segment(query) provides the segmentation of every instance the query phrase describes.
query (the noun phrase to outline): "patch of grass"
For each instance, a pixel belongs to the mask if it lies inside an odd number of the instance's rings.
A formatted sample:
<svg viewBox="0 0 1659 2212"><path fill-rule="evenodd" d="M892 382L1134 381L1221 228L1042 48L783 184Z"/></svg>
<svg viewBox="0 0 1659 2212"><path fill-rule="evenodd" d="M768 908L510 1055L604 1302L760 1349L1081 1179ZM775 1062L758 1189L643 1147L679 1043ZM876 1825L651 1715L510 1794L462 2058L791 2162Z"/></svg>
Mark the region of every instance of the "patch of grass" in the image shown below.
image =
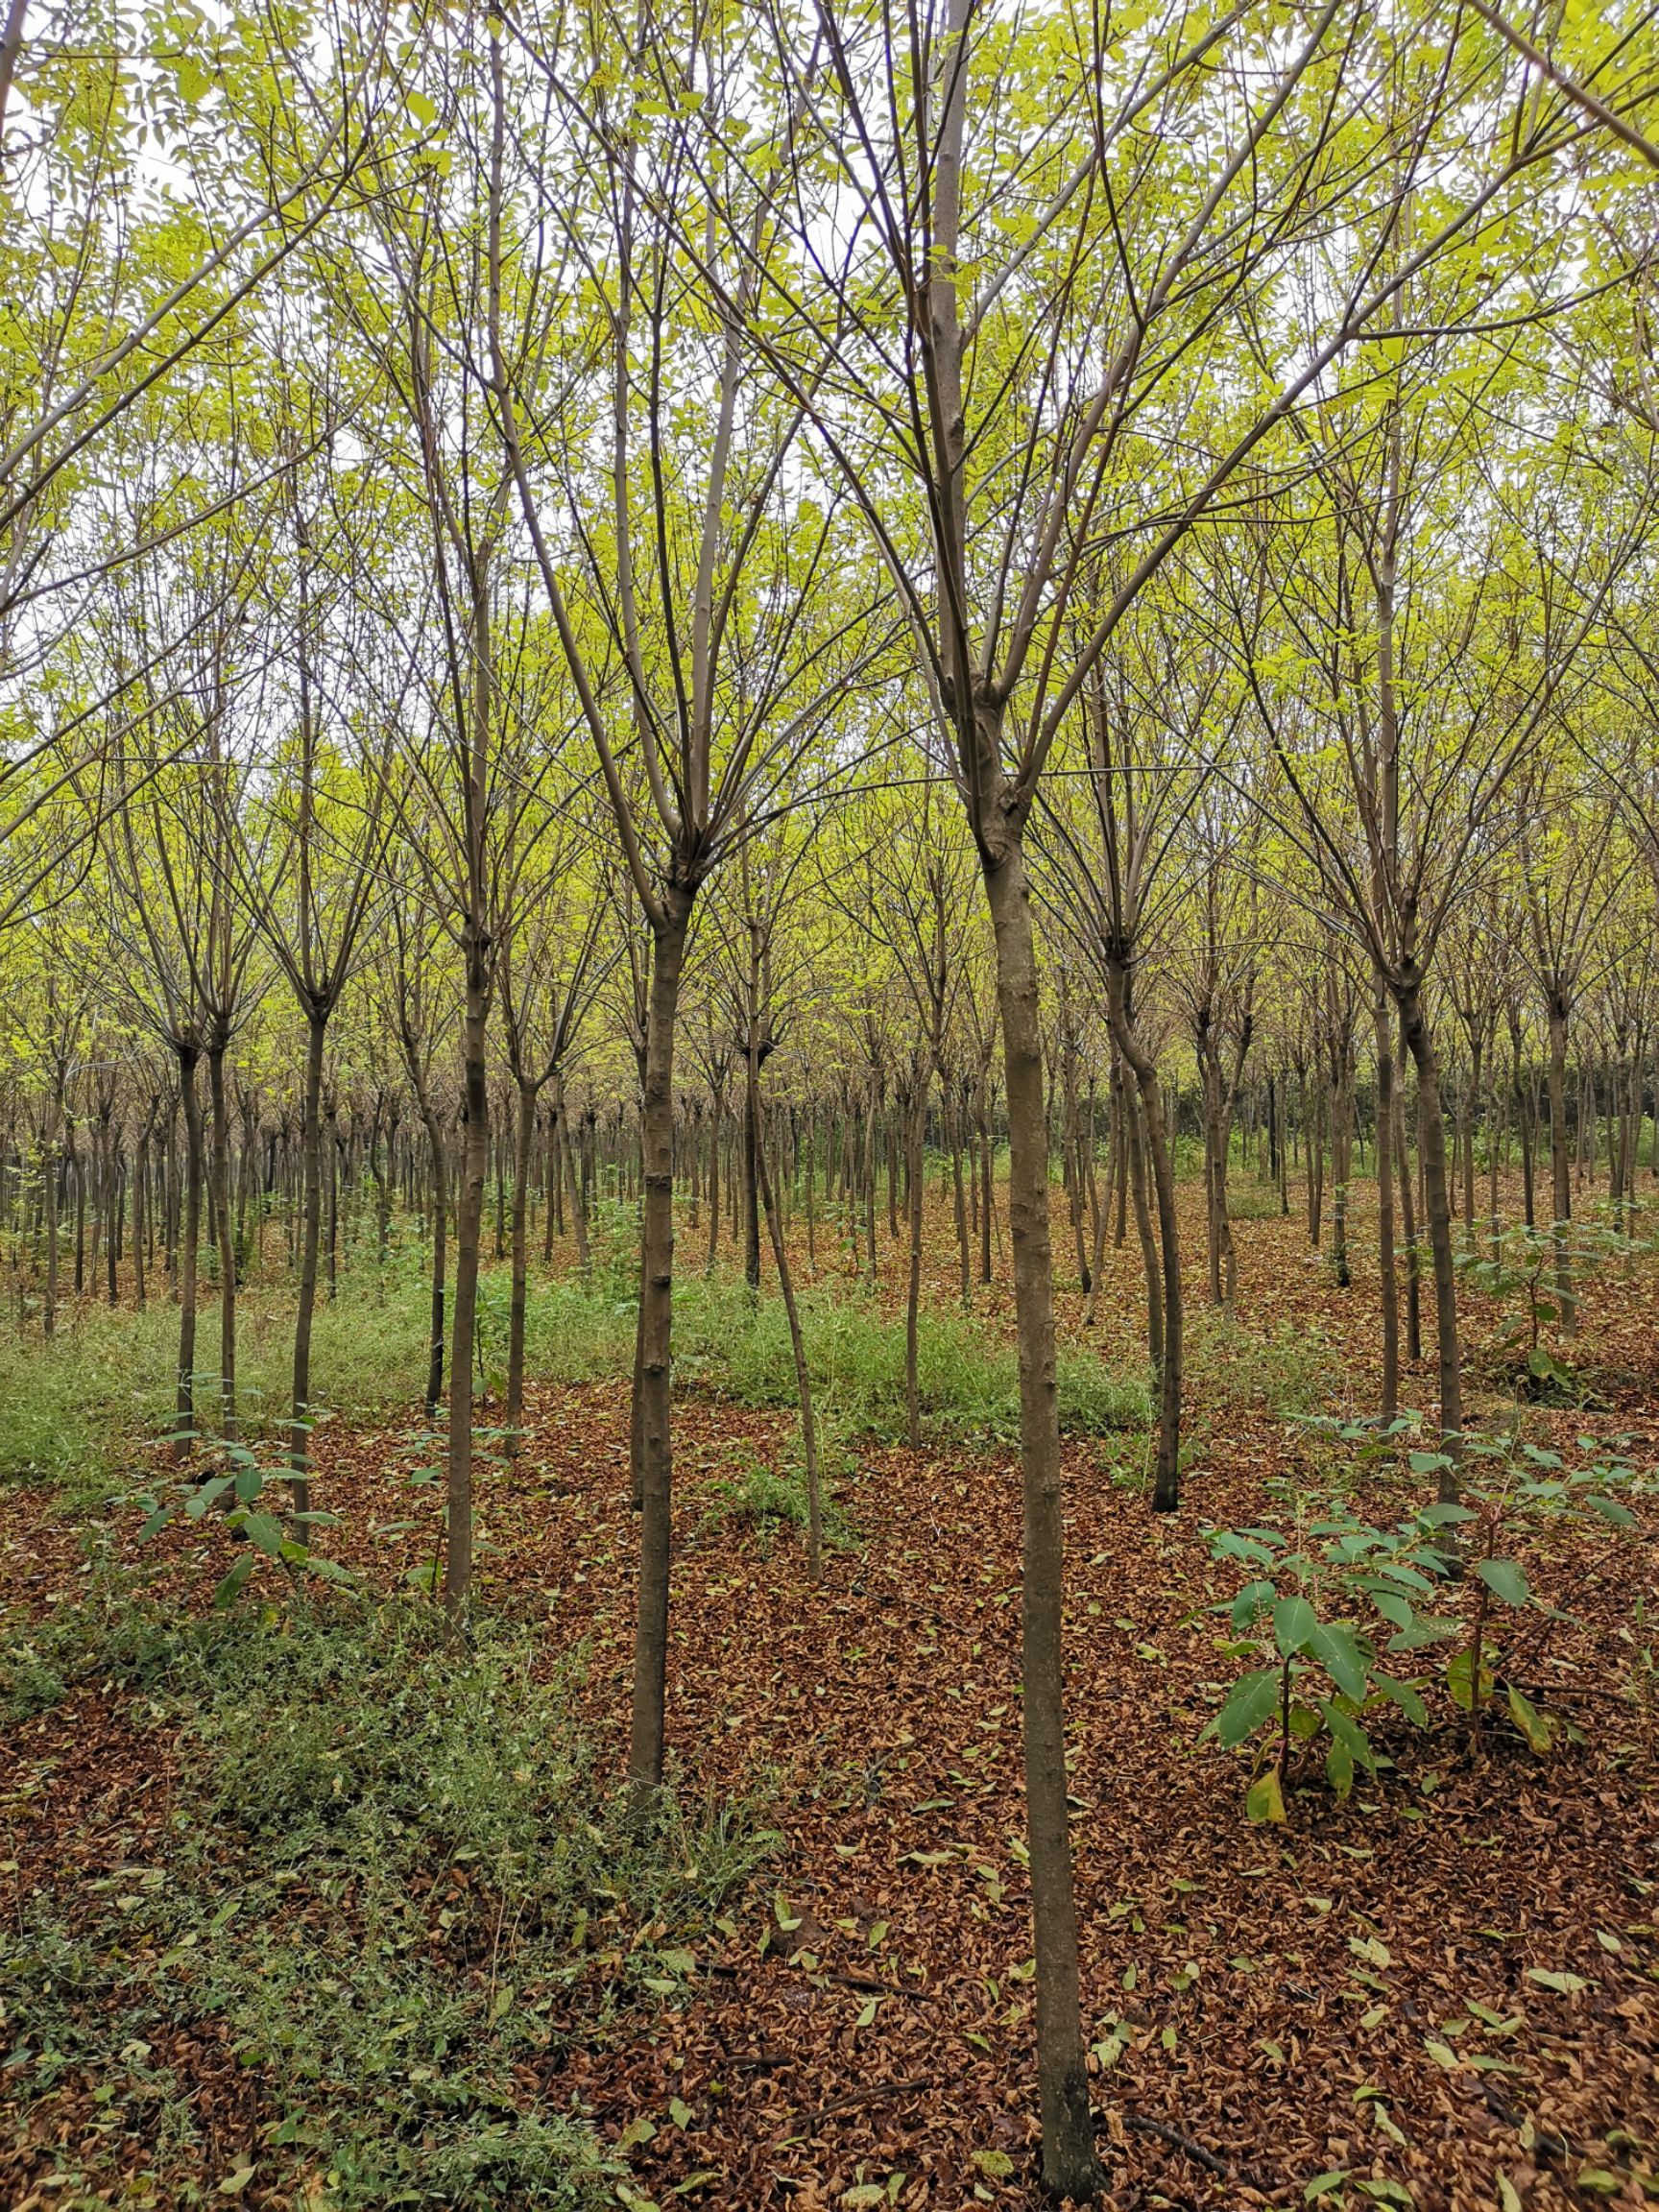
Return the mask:
<svg viewBox="0 0 1659 2212"><path fill-rule="evenodd" d="M809 1365L822 1417L842 1433L897 1442L906 1431L904 1325L861 1297L821 1288L802 1295L801 1307ZM740 1283L698 1279L676 1298L676 1368L680 1376L751 1406L783 1408L797 1402L785 1315L777 1298L752 1299ZM918 1386L923 1421L930 1437L959 1442L1012 1440L1019 1431L1017 1355L968 1316L924 1310L918 1331ZM1058 1392L1062 1429L1073 1434L1100 1434L1143 1425L1150 1412L1144 1382L1113 1376L1090 1351L1063 1349L1058 1359Z"/></svg>
<svg viewBox="0 0 1659 2212"><path fill-rule="evenodd" d="M145 1448L171 1430L179 1311L162 1297L138 1313L90 1305L65 1316L52 1342L0 1331L0 1385L8 1414L0 1432L0 1478L54 1481L85 1506L151 1478ZM318 1302L312 1346L316 1420L371 1420L404 1413L419 1403L426 1367L429 1300L424 1251L414 1242L396 1245L388 1264L343 1277L338 1297ZM583 1382L630 1373L636 1334L637 1241L631 1209L611 1205L595 1219L590 1278L531 1279L526 1301L526 1365L532 1380ZM738 1277L686 1271L675 1285L675 1378L754 1407L793 1408L796 1390L784 1309L775 1294L754 1299ZM801 1294L809 1360L823 1422L843 1433L897 1442L905 1433L904 1325L855 1289L822 1285ZM950 1310L923 1310L918 1334L922 1418L930 1440L968 1445L1013 1441L1018 1431L1017 1355L979 1321ZM281 1438L288 1410L295 1299L288 1288L256 1284L238 1296L238 1397L244 1438L257 1450ZM1151 1410L1143 1380L1113 1375L1090 1347L1061 1347L1057 1367L1061 1429L1074 1435L1101 1435L1144 1426ZM504 1382L509 1313L507 1270L486 1268L480 1280L480 1359L493 1387ZM216 1431L218 1376L205 1363L196 1376L199 1417L205 1436ZM203 1304L196 1341L204 1363L217 1354L216 1308Z"/></svg>
<svg viewBox="0 0 1659 2212"><path fill-rule="evenodd" d="M763 1552L770 1550L770 1538L783 1527L805 1531L808 1517L804 1462L797 1455L779 1468L752 1458L707 1487L708 1506L702 1522L706 1528L728 1521L752 1527L760 1536ZM820 1500L822 1539L830 1547L842 1547L854 1540L852 1521L831 1491L831 1469L847 1457L832 1445L821 1448Z"/></svg>
<svg viewBox="0 0 1659 2212"><path fill-rule="evenodd" d="M457 1651L429 1607L341 1598L281 1613L249 1606L193 1623L114 1589L96 1606L12 1641L5 1661L12 1703L37 1704L45 1675L141 1684L154 1725L183 1731L167 1833L148 1870L127 1867L67 1898L34 1894L0 1935L0 1996L14 2050L0 2094L28 2106L69 2077L106 2115L109 2142L144 2142L157 2187L201 2174L204 2152L185 2097L201 2042L228 2050L268 2123L253 2157L263 2185L325 2175L322 2202L344 2211L408 2202L473 2209L531 2205L578 2212L613 2201L617 2170L580 2114L536 2083L564 2045L591 2039L618 2008L673 1996L697 1970L693 1952L720 1900L757 1865L772 1842L743 1812L665 1805L642 1832L599 1783L576 1716L573 1671L539 1680L532 1639L508 1623L481 1623L473 1649ZM54 2147L58 2166L103 2172L89 2140Z"/></svg>
<svg viewBox="0 0 1659 2212"><path fill-rule="evenodd" d="M1284 1209L1278 1184L1250 1177L1228 1181L1228 1212L1230 1220L1276 1220L1283 1217Z"/></svg>
<svg viewBox="0 0 1659 2212"><path fill-rule="evenodd" d="M175 1310L155 1304L141 1314L95 1306L75 1316L64 1314L53 1338L0 1330L0 1395L6 1409L0 1428L0 1479L39 1479L64 1484L107 1470L123 1437L136 1431L156 1431L171 1405L179 1323Z"/></svg>
<svg viewBox="0 0 1659 2212"><path fill-rule="evenodd" d="M1187 1373L1191 1403L1200 1409L1214 1410L1229 1407L1255 1407L1282 1419L1329 1408L1337 1393L1340 1370L1336 1353L1316 1330L1283 1321L1267 1335L1258 1334L1212 1309L1189 1316L1186 1349Z"/></svg>
<svg viewBox="0 0 1659 2212"><path fill-rule="evenodd" d="M159 1297L139 1312L94 1304L63 1314L53 1339L0 1331L0 1387L7 1412L0 1430L0 1479L42 1479L69 1487L89 1501L103 1494L135 1443L163 1433L173 1421L179 1324L178 1309ZM313 1357L319 1412L370 1418L419 1398L426 1364L427 1291L417 1275L391 1273L384 1279L347 1283L336 1301L319 1301L314 1328ZM295 1300L287 1291L257 1285L240 1292L237 1305L238 1401L244 1433L253 1442L272 1438L282 1430L289 1405ZM206 1301L198 1315L197 1403L204 1433L214 1430L218 1399L216 1306Z"/></svg>

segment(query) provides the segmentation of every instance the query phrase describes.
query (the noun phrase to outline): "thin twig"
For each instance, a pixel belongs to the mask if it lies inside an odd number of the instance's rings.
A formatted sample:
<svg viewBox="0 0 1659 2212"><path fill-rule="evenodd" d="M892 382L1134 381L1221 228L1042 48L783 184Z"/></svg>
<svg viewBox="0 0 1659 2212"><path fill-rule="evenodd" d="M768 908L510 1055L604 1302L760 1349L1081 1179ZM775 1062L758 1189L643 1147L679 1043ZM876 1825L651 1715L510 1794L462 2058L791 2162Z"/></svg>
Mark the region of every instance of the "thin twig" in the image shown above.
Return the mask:
<svg viewBox="0 0 1659 2212"><path fill-rule="evenodd" d="M1277 2185L1246 2168L1216 2153L1171 2125L1137 2114L1123 2114L1123 2124L1132 2130L1156 2138L1180 2152L1203 2170L1224 2180L1236 2179L1263 2196L1273 2196Z"/></svg>
<svg viewBox="0 0 1659 2212"><path fill-rule="evenodd" d="M801 2126L809 2126L832 2115L885 2098L918 2093L935 2088L936 2084L931 2078L918 2078L878 2084L869 2089L850 2094L799 2116Z"/></svg>

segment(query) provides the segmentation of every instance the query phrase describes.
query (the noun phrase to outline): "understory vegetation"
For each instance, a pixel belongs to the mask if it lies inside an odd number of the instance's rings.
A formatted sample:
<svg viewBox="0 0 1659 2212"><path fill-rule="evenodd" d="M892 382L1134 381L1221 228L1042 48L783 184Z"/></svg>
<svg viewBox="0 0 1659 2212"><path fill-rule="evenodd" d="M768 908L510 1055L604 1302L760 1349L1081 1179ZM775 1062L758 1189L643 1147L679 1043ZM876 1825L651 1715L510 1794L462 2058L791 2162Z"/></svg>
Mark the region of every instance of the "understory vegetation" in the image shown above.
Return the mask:
<svg viewBox="0 0 1659 2212"><path fill-rule="evenodd" d="M118 1760L138 1769L165 1744L165 1807L149 1822L144 1865L80 1869L76 1887L23 1904L0 1930L0 2000L9 2028L8 2085L43 2097L69 2084L93 2111L93 2139L138 2158L127 2201L181 2201L215 2200L277 2169L343 2209L435 2202L467 2208L524 2203L577 2212L613 2201L618 2169L559 2080L571 2042L640 2031L631 2016L677 2000L721 1904L776 1842L753 1813L664 1798L641 1832L596 1770L574 1703L581 1653L564 1654L549 1675L545 1648L519 1624L482 1617L459 1654L439 1615L418 1600L337 1598L193 1616L114 1577L37 1628L12 1628L0 1652L0 1716L13 1724L73 1699L120 1692L131 1704ZM256 2088L242 2163L218 2176L201 2171L204 2134L194 2115L197 2057L215 2043Z"/></svg>

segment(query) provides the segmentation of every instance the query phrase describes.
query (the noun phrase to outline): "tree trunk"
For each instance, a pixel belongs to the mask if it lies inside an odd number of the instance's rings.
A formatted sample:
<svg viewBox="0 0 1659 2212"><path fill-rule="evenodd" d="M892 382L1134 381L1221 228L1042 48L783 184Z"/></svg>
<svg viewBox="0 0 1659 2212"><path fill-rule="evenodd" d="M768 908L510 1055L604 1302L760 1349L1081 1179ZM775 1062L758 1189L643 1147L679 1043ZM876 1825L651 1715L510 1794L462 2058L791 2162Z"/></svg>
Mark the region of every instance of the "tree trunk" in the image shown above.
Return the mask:
<svg viewBox="0 0 1659 2212"><path fill-rule="evenodd" d="M1399 1372L1399 1304L1396 1262L1393 1180L1394 1069L1393 1045L1386 994L1379 985L1374 1006L1374 1028L1376 1046L1376 1173L1378 1196L1380 1286L1382 1342L1382 1367L1380 1413L1385 1423L1393 1418L1398 1408Z"/></svg>
<svg viewBox="0 0 1659 2212"><path fill-rule="evenodd" d="M185 1141L185 1167L179 1264L180 1311L176 1412L177 1456L186 1457L196 1437L194 1388L198 1262L204 1168L202 1121L197 1077L199 1049L190 1046L178 1048Z"/></svg>
<svg viewBox="0 0 1659 2212"><path fill-rule="evenodd" d="M470 1601L473 1568L472 1551L473 1358L476 1333L477 1292L489 1147L488 1077L486 1040L489 990L479 924L470 919L465 927L466 1000L463 1025L465 1120L462 1167L456 1225L456 1272L451 1325L446 1484L446 1517L443 1596L446 1614L454 1623L463 1622Z"/></svg>
<svg viewBox="0 0 1659 2212"><path fill-rule="evenodd" d="M1427 1214L1434 1278L1442 1452L1455 1462L1462 1455L1461 1380L1455 1262L1443 1114L1435 1054L1423 1011L1420 989L1408 986L1398 998L1407 1046L1417 1072L1419 1103L1419 1136ZM1455 1466L1442 1471L1438 1487L1440 1503L1457 1503L1457 1479Z"/></svg>
<svg viewBox="0 0 1659 2212"><path fill-rule="evenodd" d="M919 1393L918 1345L924 1203L923 1146L924 1123L926 1108L926 1082L918 1076L904 1119L907 1148L908 1256L906 1302L906 1347L905 1358L907 1441L912 1452L921 1450Z"/></svg>
<svg viewBox="0 0 1659 2212"><path fill-rule="evenodd" d="M1035 1931L1036 2032L1045 2181L1057 2193L1092 2198L1098 2183L1081 2026L1075 1905L1068 1824L1062 1646L1064 1539L1056 1385L1052 1274L1039 989L1029 892L1020 845L1011 837L1001 854L983 867L994 929L1010 1135L1009 1214L1016 1290L1022 1477L1022 1702L1029 1866Z"/></svg>
<svg viewBox="0 0 1659 2212"><path fill-rule="evenodd" d="M448 1203L446 1148L441 1124L424 1097L420 1101L428 1139L433 1231L433 1245L429 1307L428 1365L424 1398L426 1419L435 1422L443 1395L445 1352L446 1250Z"/></svg>
<svg viewBox="0 0 1659 2212"><path fill-rule="evenodd" d="M1108 963L1108 1013L1118 1050L1135 1077L1158 1209L1164 1297L1163 1354L1159 1376L1160 1417L1152 1502L1154 1511L1173 1511L1179 1506L1179 1455L1184 1366L1184 1306L1172 1150L1165 1119L1162 1088L1154 1060L1142 1045L1130 1016L1128 969L1115 958Z"/></svg>
<svg viewBox="0 0 1659 2212"><path fill-rule="evenodd" d="M529 1188L537 1090L520 1080L518 1084L512 1207L511 1252L512 1259L505 1450L509 1456L517 1456L522 1421L527 1286Z"/></svg>
<svg viewBox="0 0 1659 2212"><path fill-rule="evenodd" d="M693 894L671 884L662 893L661 920L653 929L654 951L648 1006L641 1112L644 1178L640 1289L642 1354L637 1381L641 1520L635 1672L632 1706L629 1772L637 1813L647 1809L662 1779L671 1530L670 1383L673 1245L673 1062L677 1013Z"/></svg>
<svg viewBox="0 0 1659 2212"><path fill-rule="evenodd" d="M1552 1237L1555 1285L1564 1333L1571 1337L1576 1331L1569 1238L1572 1214L1572 1162L1567 1130L1565 1094L1568 1008L1563 994L1551 990L1548 1009L1549 1050L1548 1078L1551 1133Z"/></svg>
<svg viewBox="0 0 1659 2212"><path fill-rule="evenodd" d="M1138 1103L1132 1104L1123 1118L1129 1174L1146 1285L1149 1361L1161 1394L1165 1358L1164 1296L1162 1274L1147 1190L1147 1175L1142 1135L1142 1116Z"/></svg>
<svg viewBox="0 0 1659 2212"><path fill-rule="evenodd" d="M757 1178L789 1332L800 1410L807 1515L806 1545L808 1579L815 1585L822 1579L822 1515L819 1464L810 1380L800 1317L767 1157L765 1124L759 1096L757 1055L752 1049L746 1056L750 1123L754 1131Z"/></svg>
<svg viewBox="0 0 1659 2212"><path fill-rule="evenodd" d="M313 1430L310 1371L312 1335L317 1288L322 1213L321 1108L326 1020L309 1016L301 1126L302 1212L298 1307L294 1343L289 1455L292 1510L297 1514L309 1511L310 1439Z"/></svg>
<svg viewBox="0 0 1659 2212"><path fill-rule="evenodd" d="M224 1076L225 1042L208 1049L209 1088L213 1116L210 1195L220 1264L220 1379L222 1436L227 1443L236 1442L238 1430L236 1378L236 1257L230 1200L230 1141Z"/></svg>
<svg viewBox="0 0 1659 2212"><path fill-rule="evenodd" d="M981 1212L980 1218L980 1278L982 1285L989 1286L993 1280L993 1263L992 1253L995 1151L987 1086L982 1082L980 1090L979 1126Z"/></svg>
<svg viewBox="0 0 1659 2212"><path fill-rule="evenodd" d="M723 1118L723 1098L721 1090L715 1087L711 1092L709 1178L709 1241L705 1272L711 1272L716 1262L720 1218L720 1153Z"/></svg>

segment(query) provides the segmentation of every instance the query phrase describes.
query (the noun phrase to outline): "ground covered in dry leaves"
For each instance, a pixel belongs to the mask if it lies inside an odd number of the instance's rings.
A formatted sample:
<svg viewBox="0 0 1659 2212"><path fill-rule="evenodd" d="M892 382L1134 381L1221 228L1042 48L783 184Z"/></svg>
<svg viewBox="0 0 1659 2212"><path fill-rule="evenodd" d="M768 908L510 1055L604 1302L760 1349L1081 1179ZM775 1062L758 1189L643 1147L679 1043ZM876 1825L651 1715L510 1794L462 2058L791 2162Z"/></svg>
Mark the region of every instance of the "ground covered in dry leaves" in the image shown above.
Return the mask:
<svg viewBox="0 0 1659 2212"><path fill-rule="evenodd" d="M1650 1534L1550 1532L1524 1551L1536 1588L1567 1617L1533 1616L1510 1647L1509 1671L1575 1731L1548 1760L1495 1725L1478 1753L1443 1694L1430 1732L1383 1736L1398 1764L1339 1807L1321 1785L1293 1799L1283 1830L1245 1822L1241 1762L1196 1739L1233 1675L1211 1606L1240 1579L1212 1557L1205 1533L1284 1508L1264 1484L1329 1464L1330 1449L1275 1411L1261 1342L1323 1335L1339 1402L1366 1403L1375 1309L1362 1281L1343 1299L1286 1221L1241 1226L1243 1334L1211 1345L1182 1514L1156 1524L1145 1509L1136 1445L1068 1448L1069 1698L1086 2015L1112 2206L1412 2204L1423 2211L1659 2202L1659 1905L1653 1710L1640 1687L1655 1600ZM627 2161L634 2201L733 2206L1036 2204L1031 1981L1018 1750L1019 1482L1013 1458L861 1449L840 1490L851 1531L811 1591L795 1539L709 1513L710 1487L738 1455L776 1453L783 1420L690 1397L680 1407L669 1740L683 1789L763 1799L779 1844L660 2008L591 2006L549 2043L538 2090L580 2102ZM551 1655L587 1646L586 1700L603 1759L619 1767L631 1657L634 1529L625 1496L627 1401L622 1383L538 1390L523 1459L485 1473L486 1601L532 1615ZM0 1750L0 1911L119 1869L133 1885L166 1855L174 1750L132 1700L92 1683L13 1732ZM184 2202L148 2144L102 2139L87 2084L69 2076L46 2098L12 2097L0 2155L0 2198L14 2208L59 2204L77 2173L116 2201ZM1530 1434L1625 1436L1640 1469L1659 1458L1659 1357L1647 1270L1597 1286L1579 1350L1590 1407L1530 1413ZM205 2022L177 2045L207 2152L193 2170L202 2201L294 2202L296 2176L265 2144L276 2115ZM390 1586L429 1537L372 1531L409 1513L402 1431L328 1431L320 1489L343 1517L336 1553ZM35 1613L72 1599L87 1572L77 1530L51 1497L23 1490L7 1499L0 1598ZM152 1561L165 1583L205 1595L234 1552L219 1529L163 1535ZM1136 1314L1126 1273L1101 1303L1105 1357L1127 1358ZM1363 1508L1385 1522L1415 1494L1368 1476ZM1419 1368L1406 1395L1423 1405L1433 1382Z"/></svg>

